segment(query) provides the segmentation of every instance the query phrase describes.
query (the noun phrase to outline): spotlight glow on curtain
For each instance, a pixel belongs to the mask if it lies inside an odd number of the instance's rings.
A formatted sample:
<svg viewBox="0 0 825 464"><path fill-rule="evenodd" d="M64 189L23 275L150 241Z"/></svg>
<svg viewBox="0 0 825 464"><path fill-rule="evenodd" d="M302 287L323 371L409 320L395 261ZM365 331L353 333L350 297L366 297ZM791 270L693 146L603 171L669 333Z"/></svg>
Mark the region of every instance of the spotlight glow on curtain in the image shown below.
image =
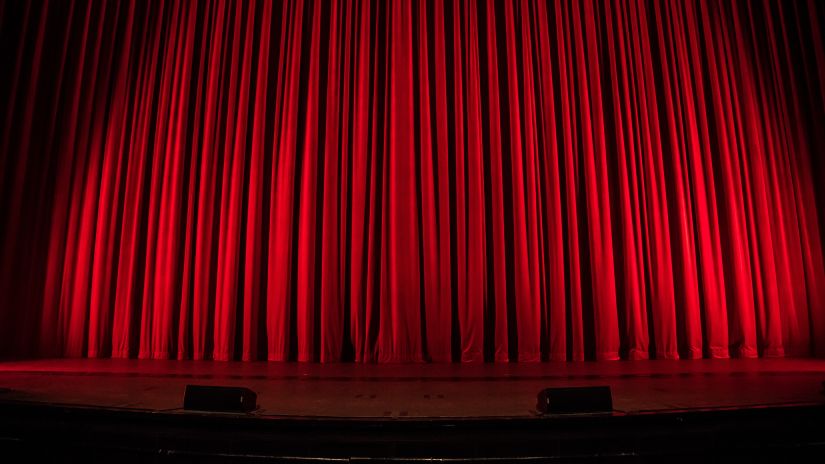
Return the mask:
<svg viewBox="0 0 825 464"><path fill-rule="evenodd" d="M230 0L78 1L0 1L2 51L2 289L8 300L2 312L6 351L64 356L325 361L482 361L809 355L825 353L825 277L816 193L823 174L813 170L825 146L825 41L822 28L823 5L808 1L615 0L307 1Z"/></svg>

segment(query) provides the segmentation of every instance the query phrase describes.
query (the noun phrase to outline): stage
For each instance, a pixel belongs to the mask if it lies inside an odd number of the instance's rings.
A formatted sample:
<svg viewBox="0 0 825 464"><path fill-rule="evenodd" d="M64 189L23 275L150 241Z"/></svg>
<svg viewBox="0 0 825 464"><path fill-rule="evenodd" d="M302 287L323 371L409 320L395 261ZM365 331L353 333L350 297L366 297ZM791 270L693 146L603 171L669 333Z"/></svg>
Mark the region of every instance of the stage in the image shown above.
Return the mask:
<svg viewBox="0 0 825 464"><path fill-rule="evenodd" d="M259 408L253 415L265 417L411 418L534 417L537 394L542 388L563 386L610 385L617 415L678 410L824 403L825 361L798 359L756 359L509 364L428 364L372 365L345 363L328 364L92 359L65 359L8 362L0 363L0 387L9 389L0 395L0 400L181 413L184 388L188 384L245 386L257 392Z"/></svg>
<svg viewBox="0 0 825 464"><path fill-rule="evenodd" d="M164 462L473 461L586 462L825 461L825 181L825 1L765 2L609 0L540 1L518 0L298 0L98 1L0 0L0 431L0 462Z"/></svg>
<svg viewBox="0 0 825 464"><path fill-rule="evenodd" d="M425 459L605 462L654 462L664 458L681 461L720 456L796 458L814 457L814 463L825 454L825 361L808 359L757 359L509 364L419 364L387 365L244 362L62 359L0 362L0 447L13 455L86 460L92 455L107 460L143 462L285 462L385 460L394 462ZM606 414L538 415L535 396L543 387L610 385L615 411ZM182 410L184 389L186 384L244 386L258 393L258 409L249 414L212 413Z"/></svg>

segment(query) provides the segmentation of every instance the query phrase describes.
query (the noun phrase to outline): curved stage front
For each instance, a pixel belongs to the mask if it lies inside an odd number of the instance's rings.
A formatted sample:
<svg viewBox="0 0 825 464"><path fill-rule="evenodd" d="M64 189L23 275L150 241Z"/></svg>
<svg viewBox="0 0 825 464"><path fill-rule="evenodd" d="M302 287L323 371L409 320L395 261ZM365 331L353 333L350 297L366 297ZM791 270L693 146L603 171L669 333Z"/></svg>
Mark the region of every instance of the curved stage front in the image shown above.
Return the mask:
<svg viewBox="0 0 825 464"><path fill-rule="evenodd" d="M650 361L514 364L430 364L374 365L69 359L0 362L0 445L16 455L172 462L262 462L371 459L397 461L426 459L633 462L737 456L821 459L825 454L825 361L805 359ZM545 387L609 385L613 398L614 412L597 414L541 415L536 410L536 394ZM183 395L186 384L248 387L257 393L258 409L248 414L183 411Z"/></svg>

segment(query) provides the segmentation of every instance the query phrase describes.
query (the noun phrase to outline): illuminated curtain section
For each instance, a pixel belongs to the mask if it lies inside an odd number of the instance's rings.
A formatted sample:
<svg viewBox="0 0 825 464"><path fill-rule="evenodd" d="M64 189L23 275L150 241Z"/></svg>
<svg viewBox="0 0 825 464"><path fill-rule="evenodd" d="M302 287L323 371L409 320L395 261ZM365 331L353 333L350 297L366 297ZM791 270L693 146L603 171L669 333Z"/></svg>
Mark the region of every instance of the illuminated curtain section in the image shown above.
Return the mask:
<svg viewBox="0 0 825 464"><path fill-rule="evenodd" d="M2 354L13 355L323 361L515 361L825 355L825 271L819 220L825 131L825 47L822 3L807 1L550 0L372 1L349 0L0 1L2 149Z"/></svg>

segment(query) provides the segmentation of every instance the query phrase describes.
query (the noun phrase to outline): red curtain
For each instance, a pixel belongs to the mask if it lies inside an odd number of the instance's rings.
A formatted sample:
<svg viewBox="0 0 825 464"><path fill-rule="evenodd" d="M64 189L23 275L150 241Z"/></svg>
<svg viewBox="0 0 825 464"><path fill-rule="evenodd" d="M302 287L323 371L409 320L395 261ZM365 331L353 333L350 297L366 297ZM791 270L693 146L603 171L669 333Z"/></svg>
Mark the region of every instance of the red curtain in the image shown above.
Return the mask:
<svg viewBox="0 0 825 464"><path fill-rule="evenodd" d="M297 0L11 1L0 1L2 144L2 354L7 355L324 361L513 361L825 355L825 273L820 222L825 144L825 6L815 1L488 0L426 1Z"/></svg>

